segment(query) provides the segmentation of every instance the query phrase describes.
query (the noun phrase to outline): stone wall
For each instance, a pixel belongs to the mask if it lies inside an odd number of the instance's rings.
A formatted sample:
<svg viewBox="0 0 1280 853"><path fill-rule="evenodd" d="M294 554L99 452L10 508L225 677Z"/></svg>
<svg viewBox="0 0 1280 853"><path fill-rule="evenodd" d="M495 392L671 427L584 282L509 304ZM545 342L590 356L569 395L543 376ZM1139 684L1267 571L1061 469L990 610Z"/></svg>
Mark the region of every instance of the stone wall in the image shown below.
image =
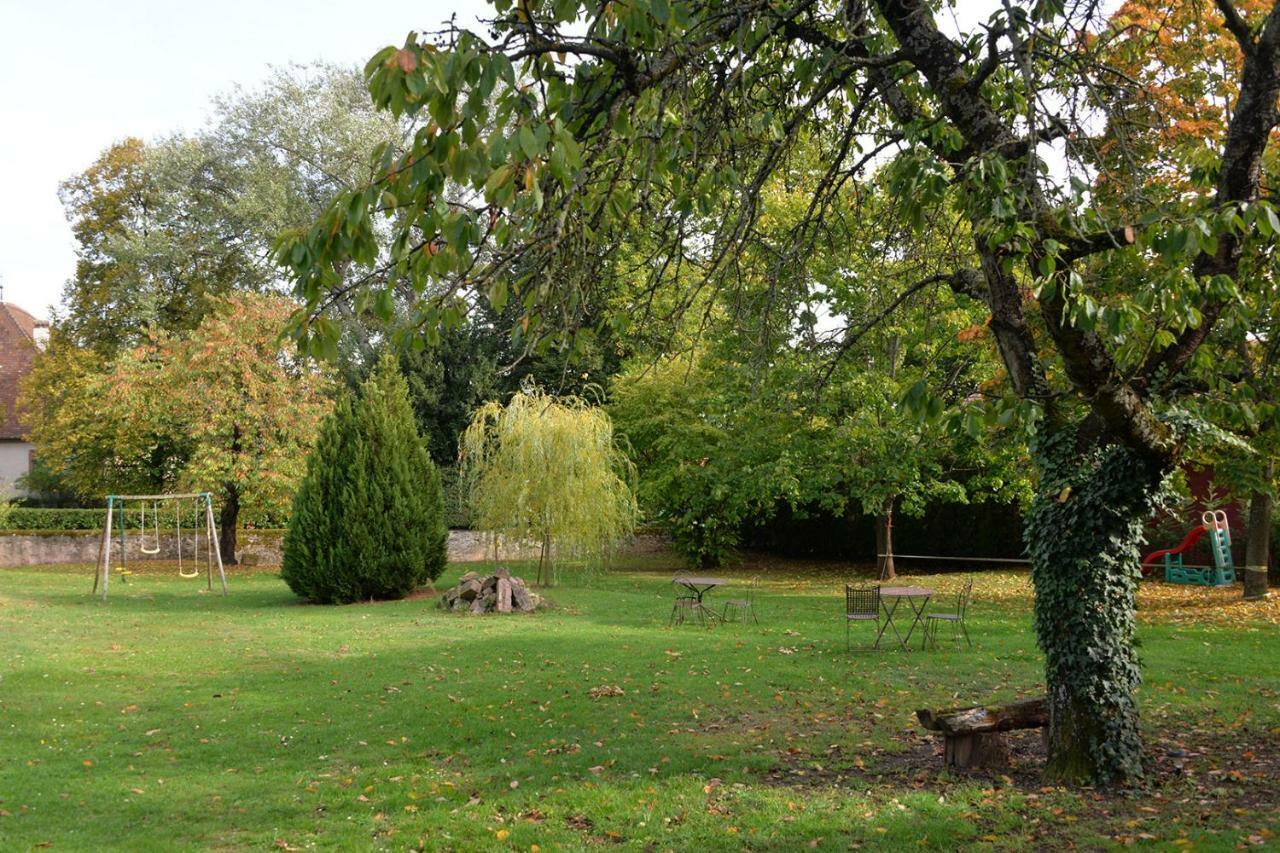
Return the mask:
<svg viewBox="0 0 1280 853"><path fill-rule="evenodd" d="M13 531L0 533L0 567L69 563L97 563L101 532L89 531L42 534ZM276 565L280 564L283 530L241 530L238 535L238 555L243 565ZM469 562L485 560L492 556L492 546L481 532L467 530L450 530L448 547L450 562ZM134 534L126 538L126 562L149 559L175 560L177 555L177 535L169 534L160 537L161 553L153 555L141 554L141 539ZM646 533L637 536L624 553L654 553L665 549L667 538L658 534ZM537 544L523 543L516 546L506 545L499 550L499 557L506 560L537 559L539 551ZM192 557L195 535L183 535L182 547L184 560ZM119 559L117 540L113 545L113 563ZM201 560L204 553L201 541Z"/></svg>
<svg viewBox="0 0 1280 853"><path fill-rule="evenodd" d="M32 533L17 531L0 532L0 567L17 567L27 565L73 563L97 563L102 534L97 531L74 531L54 533ZM249 565L279 564L283 530L241 530L238 535L238 553L242 563ZM126 539L125 562L153 559L174 561L178 555L178 536L172 533L160 535L160 552L156 554L143 554L141 537L131 534ZM205 559L205 541L202 536L197 544L196 534L183 534L182 539L182 556L184 560L193 558L198 543L200 561ZM117 562L120 557L118 537L112 540L112 562ZM148 537L148 546L154 542Z"/></svg>

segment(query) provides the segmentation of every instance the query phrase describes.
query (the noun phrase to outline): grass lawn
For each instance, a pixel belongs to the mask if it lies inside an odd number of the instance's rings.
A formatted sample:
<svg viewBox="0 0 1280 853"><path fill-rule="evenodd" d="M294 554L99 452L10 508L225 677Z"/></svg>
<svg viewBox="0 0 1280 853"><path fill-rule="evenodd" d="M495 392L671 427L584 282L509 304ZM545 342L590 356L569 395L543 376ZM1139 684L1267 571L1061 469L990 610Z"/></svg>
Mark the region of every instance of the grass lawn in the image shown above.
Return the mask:
<svg viewBox="0 0 1280 853"><path fill-rule="evenodd" d="M670 559L649 556L587 584L572 582L549 592L556 609L533 616L461 616L436 610L434 598L333 608L300 605L274 573L232 571L227 599L171 574L136 574L105 603L90 598L87 567L0 570L0 847L61 849L308 848L763 850L936 847L975 843L1013 849L1136 843L1214 849L1275 842L1280 825L1280 599L1247 605L1237 593L1152 584L1143 590L1140 635L1147 676L1141 699L1154 779L1150 788L1127 796L1041 787L1037 735L1016 738L1017 764L1007 772L956 778L943 774L939 746L914 723L914 708L1011 699L1043 690L1041 663L1030 629L1030 588L1025 574L980 574L970 624L976 649L845 654L841 615L844 568L775 562L734 569L729 578L765 571L760 625L668 628ZM916 579L951 595L959 576ZM612 686L623 694L592 698L592 688ZM442 587L468 567L457 564L441 580Z"/></svg>

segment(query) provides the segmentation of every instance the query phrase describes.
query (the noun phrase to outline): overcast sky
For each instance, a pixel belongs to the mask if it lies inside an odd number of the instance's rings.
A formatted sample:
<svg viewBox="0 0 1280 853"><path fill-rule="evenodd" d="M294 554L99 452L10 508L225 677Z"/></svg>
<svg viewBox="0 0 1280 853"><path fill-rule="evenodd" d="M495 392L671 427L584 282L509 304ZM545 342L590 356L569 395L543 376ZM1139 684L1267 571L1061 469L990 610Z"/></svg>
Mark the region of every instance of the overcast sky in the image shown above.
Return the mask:
<svg viewBox="0 0 1280 853"><path fill-rule="evenodd" d="M409 30L430 30L456 12L460 21L470 25L485 7L483 0L382 0L372 4L343 0L33 0L0 0L0 267L5 299L44 318L74 270L74 244L57 195L58 183L87 167L110 143L131 135L146 139L202 125L211 97L238 83L249 87L266 78L270 66L321 60L361 65L382 46L401 43Z"/></svg>
<svg viewBox="0 0 1280 853"><path fill-rule="evenodd" d="M181 130L194 130L203 123L211 97L237 84L251 87L268 76L270 66L323 60L360 66L383 45L401 43L409 30L431 30L455 12L461 24L474 25L477 14L486 14L485 0L378 0L372 4L343 0L0 0L0 267L5 299L45 318L74 269L74 243L56 192L60 182L83 170L112 142L134 135L146 140ZM967 26L988 15L996 0L954 0L952 11Z"/></svg>

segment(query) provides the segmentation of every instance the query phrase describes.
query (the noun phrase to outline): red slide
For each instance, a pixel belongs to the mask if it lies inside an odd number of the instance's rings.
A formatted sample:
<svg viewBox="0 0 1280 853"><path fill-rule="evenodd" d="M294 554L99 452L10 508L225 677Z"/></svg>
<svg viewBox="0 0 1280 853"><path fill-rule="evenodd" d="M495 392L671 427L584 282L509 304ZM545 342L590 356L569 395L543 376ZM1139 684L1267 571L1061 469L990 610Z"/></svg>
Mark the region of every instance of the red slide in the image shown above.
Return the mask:
<svg viewBox="0 0 1280 853"><path fill-rule="evenodd" d="M1149 576L1156 567L1155 563L1167 555L1180 554L1194 546L1207 530L1206 526L1202 525L1194 528L1190 531L1179 546L1175 548L1155 551L1145 557L1142 562L1142 573L1144 577Z"/></svg>

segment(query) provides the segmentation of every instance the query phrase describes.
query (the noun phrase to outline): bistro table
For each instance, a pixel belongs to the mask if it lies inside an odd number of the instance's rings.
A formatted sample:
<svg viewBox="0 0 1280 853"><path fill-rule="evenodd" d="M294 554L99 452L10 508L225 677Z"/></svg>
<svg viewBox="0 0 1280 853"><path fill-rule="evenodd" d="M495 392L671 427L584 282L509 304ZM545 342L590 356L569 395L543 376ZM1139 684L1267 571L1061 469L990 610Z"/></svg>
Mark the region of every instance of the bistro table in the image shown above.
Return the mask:
<svg viewBox="0 0 1280 853"><path fill-rule="evenodd" d="M679 576L674 578L672 582L691 590L697 602L696 606L700 612L715 620L721 618L714 611L706 607L703 601L704 595L716 587L728 584L728 580L722 578L697 576Z"/></svg>
<svg viewBox="0 0 1280 853"><path fill-rule="evenodd" d="M908 650L910 637L921 621L929 600L935 593L934 589L912 586L880 586L880 594L886 617L885 629L891 627L903 650ZM912 622L905 637L902 636L894 622L894 615L900 603L905 598L913 614ZM890 599L893 601L891 606L886 602Z"/></svg>

